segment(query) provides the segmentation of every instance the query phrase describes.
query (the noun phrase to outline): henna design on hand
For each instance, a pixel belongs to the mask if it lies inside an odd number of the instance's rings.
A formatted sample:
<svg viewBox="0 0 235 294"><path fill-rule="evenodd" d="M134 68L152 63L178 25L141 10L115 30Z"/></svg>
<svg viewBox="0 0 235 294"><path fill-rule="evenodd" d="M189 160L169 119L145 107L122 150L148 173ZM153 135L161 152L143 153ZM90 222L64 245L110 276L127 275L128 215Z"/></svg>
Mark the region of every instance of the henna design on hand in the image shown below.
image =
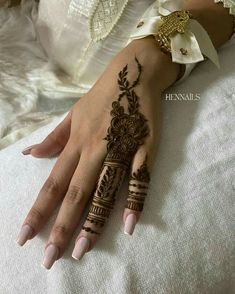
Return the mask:
<svg viewBox="0 0 235 294"><path fill-rule="evenodd" d="M139 98L134 89L139 83L142 71L142 67L137 58L135 58L138 71L138 75L135 81L131 85L127 78L128 72L128 64L119 72L118 79L118 84L120 91L118 99L112 103L111 117L112 116L111 122L104 140L108 141L107 146L107 155L102 167L100 176L97 182L95 192L89 212L86 220L95 225L97 229L104 226L106 220L109 216L115 202L115 198L126 173L130 166L131 161L139 146L143 144L145 139L149 134L149 129L146 118L139 110ZM150 178L147 168L147 156L144 162L135 174L134 172L130 179L130 184L135 188L130 190L126 207L140 212L143 208L144 197L146 196L147 183L149 182ZM128 105L127 110L121 105L121 101L125 96L127 99ZM88 227L82 227L87 231L98 234L100 230L96 231Z"/></svg>

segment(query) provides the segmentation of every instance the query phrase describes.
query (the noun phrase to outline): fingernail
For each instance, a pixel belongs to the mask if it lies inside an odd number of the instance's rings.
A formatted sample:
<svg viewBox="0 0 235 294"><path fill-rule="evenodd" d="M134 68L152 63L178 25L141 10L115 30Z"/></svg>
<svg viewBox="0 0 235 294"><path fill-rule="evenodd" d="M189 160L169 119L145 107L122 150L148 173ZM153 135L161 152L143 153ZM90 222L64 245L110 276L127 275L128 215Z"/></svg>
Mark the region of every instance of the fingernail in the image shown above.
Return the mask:
<svg viewBox="0 0 235 294"><path fill-rule="evenodd" d="M23 246L26 242L31 236L33 234L33 230L32 227L27 224L22 227L20 232L16 241L20 246Z"/></svg>
<svg viewBox="0 0 235 294"><path fill-rule="evenodd" d="M74 259L79 260L80 260L87 251L89 247L90 243L90 241L86 238L85 237L81 237L77 242L73 251L72 256Z"/></svg>
<svg viewBox="0 0 235 294"><path fill-rule="evenodd" d="M33 145L32 145L24 149L22 152L23 155L27 155L31 153L30 152L33 148L37 146L39 144L35 144Z"/></svg>
<svg viewBox="0 0 235 294"><path fill-rule="evenodd" d="M125 234L132 235L137 221L136 215L134 214L129 214L126 219L125 221L124 232Z"/></svg>
<svg viewBox="0 0 235 294"><path fill-rule="evenodd" d="M46 248L43 261L42 266L47 269L50 269L56 260L58 256L59 252L59 251L58 247L53 244L51 244Z"/></svg>

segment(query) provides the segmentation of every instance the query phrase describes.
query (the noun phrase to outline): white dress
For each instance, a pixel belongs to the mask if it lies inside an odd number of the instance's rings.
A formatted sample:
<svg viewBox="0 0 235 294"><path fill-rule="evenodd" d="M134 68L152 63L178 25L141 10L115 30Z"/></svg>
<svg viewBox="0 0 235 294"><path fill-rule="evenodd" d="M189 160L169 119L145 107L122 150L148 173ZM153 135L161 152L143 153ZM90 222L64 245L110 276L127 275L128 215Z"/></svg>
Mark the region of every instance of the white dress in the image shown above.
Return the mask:
<svg viewBox="0 0 235 294"><path fill-rule="evenodd" d="M87 1L83 0L41 0L39 7L39 18L37 22L37 27L40 40L49 56L53 60L69 74L80 89L81 93L85 93L94 83L114 56L126 45L131 33L138 23L141 16L144 12L154 1L150 0L140 1L142 0L104 0L106 1L91 0Z"/></svg>

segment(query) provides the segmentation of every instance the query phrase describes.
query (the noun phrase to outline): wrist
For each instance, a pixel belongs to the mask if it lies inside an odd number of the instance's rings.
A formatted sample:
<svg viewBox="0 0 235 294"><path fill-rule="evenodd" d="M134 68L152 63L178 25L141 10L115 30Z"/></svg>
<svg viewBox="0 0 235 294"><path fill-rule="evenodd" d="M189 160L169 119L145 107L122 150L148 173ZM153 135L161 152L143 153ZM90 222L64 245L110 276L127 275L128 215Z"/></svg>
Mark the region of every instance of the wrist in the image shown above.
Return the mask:
<svg viewBox="0 0 235 294"><path fill-rule="evenodd" d="M180 64L172 62L171 56L161 51L160 47L152 35L141 39L133 40L125 49L128 55L129 54L137 56L139 60L141 60L142 64L145 69L145 79L150 80L154 82L159 84L160 90L163 91L175 82L179 76L180 72Z"/></svg>

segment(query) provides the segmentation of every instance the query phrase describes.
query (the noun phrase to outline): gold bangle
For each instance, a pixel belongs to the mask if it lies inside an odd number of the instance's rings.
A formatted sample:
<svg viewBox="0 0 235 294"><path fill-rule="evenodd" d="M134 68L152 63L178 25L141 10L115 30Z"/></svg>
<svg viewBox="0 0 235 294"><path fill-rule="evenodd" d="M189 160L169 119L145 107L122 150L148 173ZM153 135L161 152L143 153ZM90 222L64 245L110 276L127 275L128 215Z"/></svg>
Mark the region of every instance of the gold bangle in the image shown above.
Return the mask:
<svg viewBox="0 0 235 294"><path fill-rule="evenodd" d="M157 42L158 42L161 49L164 53L171 53L171 42L170 37L175 34L179 33L183 34L185 32L189 19L193 17L192 16L189 11L185 10L181 10L183 11L177 11L173 12L166 16L161 16L162 23L158 29L158 33L154 36ZM182 55L187 55L187 50L183 48L180 49Z"/></svg>
<svg viewBox="0 0 235 294"><path fill-rule="evenodd" d="M191 17L192 19L192 15L189 11L185 10L181 10L183 11L176 11L166 16L161 16L162 22L162 23L159 28L158 32L154 37L157 42L159 45L161 50L166 54L171 55L171 51L170 36L176 33L181 33L182 35L185 31L188 22ZM186 64L180 64L180 68L178 76L176 80L176 81L180 80L183 76L185 72L186 68ZM187 55L187 50L183 48L180 49L182 55Z"/></svg>

